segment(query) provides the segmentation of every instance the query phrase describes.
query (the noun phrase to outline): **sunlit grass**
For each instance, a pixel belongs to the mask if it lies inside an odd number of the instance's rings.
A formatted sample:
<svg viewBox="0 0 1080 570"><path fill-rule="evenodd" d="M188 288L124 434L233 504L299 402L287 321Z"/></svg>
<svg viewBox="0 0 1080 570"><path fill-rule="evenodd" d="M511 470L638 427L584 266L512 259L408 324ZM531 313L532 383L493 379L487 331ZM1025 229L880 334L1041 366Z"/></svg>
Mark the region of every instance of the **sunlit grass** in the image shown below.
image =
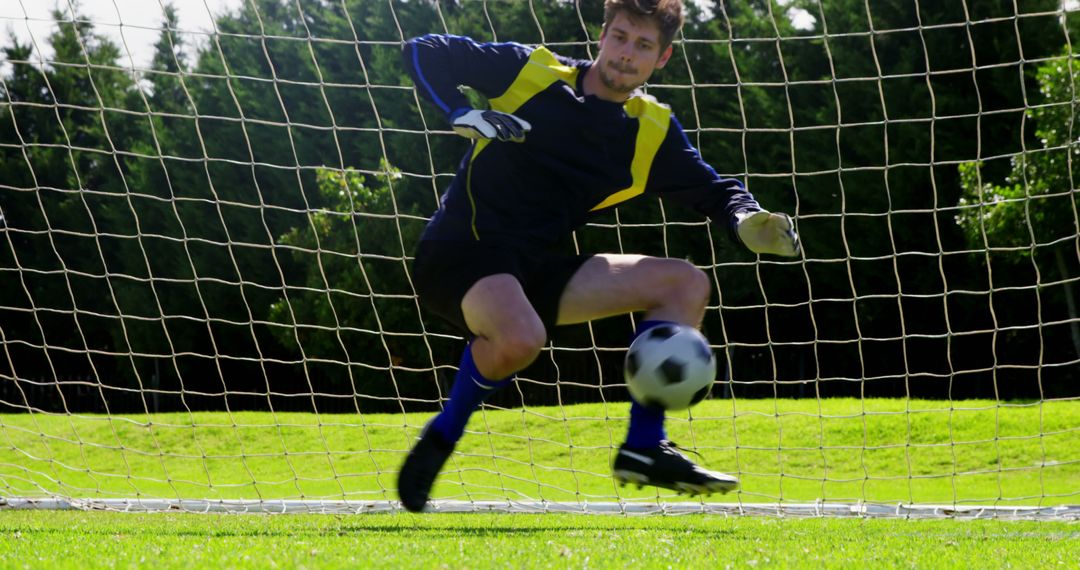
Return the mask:
<svg viewBox="0 0 1080 570"><path fill-rule="evenodd" d="M1000 403L989 401L828 400L710 400L668 421L669 437L684 447L696 450L707 467L739 475L743 486L737 494L709 499L723 502L840 501L1030 505L1076 504L1080 499L1080 402ZM115 416L0 415L0 496L141 497L219 499L317 499L396 500L394 481L399 463L428 415L335 415L296 413L241 412ZM656 501L657 491L616 487L610 476L610 460L625 430L626 404L614 403L507 410L486 409L474 416L467 434L434 490L434 497L463 500Z"/></svg>
<svg viewBox="0 0 1080 570"><path fill-rule="evenodd" d="M1075 522L832 519L728 518L710 516L646 517L567 515L455 514L275 515L136 514L62 511L58 512L0 512L0 566L7 568L81 568L152 567L156 569L223 568L640 568L740 568L763 567L796 568L1073 568L1080 562L1076 547L1080 534Z"/></svg>

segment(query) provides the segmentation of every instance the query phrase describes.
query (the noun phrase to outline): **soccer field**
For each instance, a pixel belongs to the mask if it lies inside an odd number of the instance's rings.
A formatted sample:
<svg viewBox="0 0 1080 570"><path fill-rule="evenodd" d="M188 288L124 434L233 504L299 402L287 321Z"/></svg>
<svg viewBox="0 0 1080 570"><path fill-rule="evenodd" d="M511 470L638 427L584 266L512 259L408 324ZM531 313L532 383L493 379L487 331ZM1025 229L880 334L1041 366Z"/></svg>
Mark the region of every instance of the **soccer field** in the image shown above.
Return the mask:
<svg viewBox="0 0 1080 570"><path fill-rule="evenodd" d="M669 420L670 439L700 453L703 465L740 476L741 491L709 500L754 503L822 501L1017 506L1047 506L1077 504L1080 478L1076 428L1080 423L1080 402L1020 403L832 399L707 401ZM396 500L395 471L428 415L329 415L246 412L128 416L0 415L0 493L8 497L218 499ZM434 489L433 498L469 501L627 502L656 503L657 491L617 487L610 476L610 456L623 437L625 404L613 403L519 410L486 410L473 416L466 436ZM662 492L661 500L686 500Z"/></svg>
<svg viewBox="0 0 1080 570"><path fill-rule="evenodd" d="M491 514L378 514L343 516L307 515L264 516L252 515L144 514L62 511L64 512L0 512L0 548L5 554L0 566L12 568L304 568L849 568L1075 568L1080 562L1080 527L1074 522L839 519L794 519L692 515L677 517Z"/></svg>
<svg viewBox="0 0 1080 570"><path fill-rule="evenodd" d="M1076 430L1080 423L1080 402L1007 403L973 400L959 402L881 399L828 399L820 400L709 400L668 420L670 439L700 453L703 465L740 476L740 491L706 500L745 503L808 502L860 502L1006 506L1054 506L1080 503L1080 468ZM396 500L395 471L428 415L331 415L244 412L124 416L0 415L0 494L7 497L220 499ZM653 490L616 487L610 475L611 455L623 439L625 403L485 411L473 416L469 430L433 491L433 498L472 501L622 502L644 504L687 499Z"/></svg>
<svg viewBox="0 0 1080 570"><path fill-rule="evenodd" d="M556 0L57 0L0 2L0 568L984 568L1080 568L1080 0L663 0ZM434 412L449 405L445 420L471 419L431 490L427 512L405 512L396 484L403 461ZM670 454L672 442L700 467L738 477L739 487L725 495L691 496L614 481L612 460L620 456L619 478L700 490L703 475ZM654 413L636 413L631 449L622 454L632 400L669 410L663 445ZM430 479L404 476L408 511L421 511Z"/></svg>
<svg viewBox="0 0 1080 570"><path fill-rule="evenodd" d="M0 566L66 568L153 566L157 568L379 567L460 568L513 567L642 568L807 567L972 567L1077 567L1080 529L1075 521L931 520L836 518L461 513L324 515L247 515L0 510ZM828 502L1017 506L1076 505L1080 470L1076 442L1080 403L823 399L707 401L670 421L670 437L701 452L705 465L740 475L741 491L704 500L739 504ZM0 421L0 494L6 497L221 499L394 501L396 467L427 415L342 416L243 412L117 416L2 415ZM608 465L612 444L618 446L625 404L485 411L474 416L468 434L435 489L434 498L467 501L546 500L580 505L600 501L649 506L688 498L613 485Z"/></svg>

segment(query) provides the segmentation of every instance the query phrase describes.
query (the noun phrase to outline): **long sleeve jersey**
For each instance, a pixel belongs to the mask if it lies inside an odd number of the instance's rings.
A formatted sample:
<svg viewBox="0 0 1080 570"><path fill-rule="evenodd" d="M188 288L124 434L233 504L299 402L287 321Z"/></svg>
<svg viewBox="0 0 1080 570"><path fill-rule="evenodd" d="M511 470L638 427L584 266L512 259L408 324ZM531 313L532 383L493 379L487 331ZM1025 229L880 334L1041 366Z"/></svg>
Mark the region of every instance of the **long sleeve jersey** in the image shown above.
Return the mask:
<svg viewBox="0 0 1080 570"><path fill-rule="evenodd" d="M532 128L522 143L476 140L461 163L421 239L452 240L489 240L526 246L551 247L600 212L644 193L682 202L727 228L736 242L735 214L762 209L739 181L719 176L701 157L668 107L639 92L621 104L583 93L583 79L592 62L558 56L541 47L535 49L516 43L479 43L463 36L427 35L408 41L403 50L404 63L421 95L442 109L448 120L471 107L458 85L471 87L487 97L493 109L513 114L529 122Z"/></svg>

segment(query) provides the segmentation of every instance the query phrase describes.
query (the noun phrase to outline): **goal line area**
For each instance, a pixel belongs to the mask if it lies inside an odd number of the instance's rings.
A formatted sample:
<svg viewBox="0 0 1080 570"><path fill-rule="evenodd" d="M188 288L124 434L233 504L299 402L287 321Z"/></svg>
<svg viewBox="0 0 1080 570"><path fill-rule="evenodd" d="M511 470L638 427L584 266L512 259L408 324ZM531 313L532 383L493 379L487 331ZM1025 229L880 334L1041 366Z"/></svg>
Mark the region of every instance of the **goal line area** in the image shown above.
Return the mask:
<svg viewBox="0 0 1080 570"><path fill-rule="evenodd" d="M668 502L657 504L599 503L586 504L519 502L471 502L438 500L431 503L425 512L438 513L475 513L492 512L534 514L552 513L622 515L695 515L807 517L834 517L980 520L984 519L1007 520L1080 520L1080 506L1026 507L879 504L859 503L848 504L828 503L734 503ZM0 499L0 510L102 510L137 513L169 512L251 514L322 514L345 515L403 512L399 503L388 501L234 501L98 499Z"/></svg>
<svg viewBox="0 0 1080 570"><path fill-rule="evenodd" d="M1076 519L1080 493L1080 5L1062 0L999 1L693 0L667 64L642 89L671 108L691 143L720 176L739 179L765 209L789 214L804 248L796 257L757 256L730 238L728 225L647 193L599 213L561 245L566 254L625 253L687 260L712 279L701 331L717 358L716 380L704 401L667 417L667 435L702 466L740 478L738 491L697 500L665 491L617 486L611 462L626 436L630 404L623 363L639 314L554 329L536 361L476 411L433 492L432 512L475 511L1000 519ZM420 236L471 145L416 90L401 58L405 41L432 33L518 44L585 61L598 56L603 1L227 0L225 9L84 0L50 10L29 2L0 2L0 508L187 512L356 513L396 511L398 469L425 423L445 405L467 337L420 306L412 268ZM475 107L488 105L479 90L461 87Z"/></svg>

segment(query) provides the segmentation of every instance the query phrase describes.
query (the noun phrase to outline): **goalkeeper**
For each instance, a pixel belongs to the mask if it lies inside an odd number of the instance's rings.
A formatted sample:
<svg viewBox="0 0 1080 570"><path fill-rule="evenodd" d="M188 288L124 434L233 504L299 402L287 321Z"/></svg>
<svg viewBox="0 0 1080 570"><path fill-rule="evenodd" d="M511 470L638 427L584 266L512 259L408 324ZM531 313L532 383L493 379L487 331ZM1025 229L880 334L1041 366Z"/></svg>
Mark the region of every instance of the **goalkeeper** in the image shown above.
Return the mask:
<svg viewBox="0 0 1080 570"><path fill-rule="evenodd" d="M506 385L539 355L553 327L643 311L637 334L663 321L699 327L712 289L710 277L685 260L622 254L564 255L555 248L596 213L645 193L684 203L729 230L733 239L757 253L796 256L801 248L790 217L764 211L738 180L721 178L690 143L670 109L639 91L654 71L669 63L673 39L683 23L681 0L606 0L598 54L594 61L578 61L515 43L478 43L464 36L428 35L406 42L402 59L420 94L443 110L454 131L474 141L425 230L415 255L412 277L422 305L470 334L445 409L428 423L399 471L398 492L406 510L422 511L437 476L462 435L469 416L489 394ZM612 464L616 479L692 493L726 492L738 486L737 478L697 466L666 440L663 411L631 402L628 434ZM489 98L491 110L472 109L458 85L470 86Z"/></svg>

